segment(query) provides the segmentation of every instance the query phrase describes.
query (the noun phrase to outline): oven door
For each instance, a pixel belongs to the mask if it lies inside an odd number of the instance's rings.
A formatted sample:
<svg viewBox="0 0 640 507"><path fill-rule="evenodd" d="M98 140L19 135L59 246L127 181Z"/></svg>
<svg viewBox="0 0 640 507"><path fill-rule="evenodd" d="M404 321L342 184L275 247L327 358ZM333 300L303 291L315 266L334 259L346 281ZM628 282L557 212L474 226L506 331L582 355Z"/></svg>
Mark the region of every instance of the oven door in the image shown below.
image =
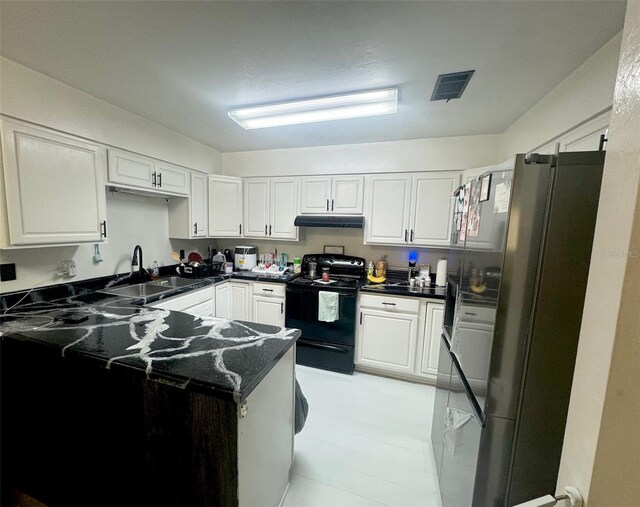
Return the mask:
<svg viewBox="0 0 640 507"><path fill-rule="evenodd" d="M302 331L301 339L308 342L317 342L354 347L355 343L356 291L334 291L339 293L339 309L338 320L331 322L324 322L318 321L318 292L325 289L313 287L302 287L286 286L286 316L285 327L290 328L296 328Z"/></svg>

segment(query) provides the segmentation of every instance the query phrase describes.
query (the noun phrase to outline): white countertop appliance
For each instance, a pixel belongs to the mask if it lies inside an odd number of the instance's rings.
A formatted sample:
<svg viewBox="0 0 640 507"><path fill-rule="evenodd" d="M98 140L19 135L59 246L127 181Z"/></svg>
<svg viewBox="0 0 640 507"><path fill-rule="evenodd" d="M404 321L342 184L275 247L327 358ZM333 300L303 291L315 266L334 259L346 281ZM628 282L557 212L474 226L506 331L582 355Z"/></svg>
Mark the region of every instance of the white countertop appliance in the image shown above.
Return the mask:
<svg viewBox="0 0 640 507"><path fill-rule="evenodd" d="M257 266L257 248L252 246L236 246L235 248L234 263L235 270L249 271Z"/></svg>

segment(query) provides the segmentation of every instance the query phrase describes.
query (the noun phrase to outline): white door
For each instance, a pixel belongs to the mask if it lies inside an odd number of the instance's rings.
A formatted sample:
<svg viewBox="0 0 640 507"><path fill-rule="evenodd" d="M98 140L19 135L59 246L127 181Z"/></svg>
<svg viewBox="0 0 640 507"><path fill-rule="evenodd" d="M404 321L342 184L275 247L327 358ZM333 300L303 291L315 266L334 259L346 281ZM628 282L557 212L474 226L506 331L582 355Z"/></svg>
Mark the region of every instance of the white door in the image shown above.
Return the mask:
<svg viewBox="0 0 640 507"><path fill-rule="evenodd" d="M263 324L284 327L285 321L284 307L285 301L281 298L266 297L257 295L253 295L253 316L252 321Z"/></svg>
<svg viewBox="0 0 640 507"><path fill-rule="evenodd" d="M214 176L209 176L209 236L216 237L242 237L242 214L243 210L242 201L242 180L238 178Z"/></svg>
<svg viewBox="0 0 640 507"><path fill-rule="evenodd" d="M270 181L270 217L268 233L269 238L298 240L298 228L294 226L294 220L297 215L298 203L298 178L272 178Z"/></svg>
<svg viewBox="0 0 640 507"><path fill-rule="evenodd" d="M444 305L439 303L428 303L427 308L426 327L421 354L420 371L425 374L435 377L438 371L438 363L439 351L441 340L442 328L444 312Z"/></svg>
<svg viewBox="0 0 640 507"><path fill-rule="evenodd" d="M2 120L2 141L10 240L15 245L96 242L102 241L106 227L105 182L106 160L104 150L98 145L18 122Z"/></svg>
<svg viewBox="0 0 640 507"><path fill-rule="evenodd" d="M367 309L361 311L362 316L358 334L357 363L385 370L409 373L413 373L415 361L418 316Z"/></svg>
<svg viewBox="0 0 640 507"><path fill-rule="evenodd" d="M402 175L382 174L367 177L367 191L365 209L365 243L403 244L408 243L409 235L409 227L411 191L411 175Z"/></svg>
<svg viewBox="0 0 640 507"><path fill-rule="evenodd" d="M269 213L269 178L246 178L243 183L244 191L244 224L243 237L249 237L263 238L268 237Z"/></svg>
<svg viewBox="0 0 640 507"><path fill-rule="evenodd" d="M331 204L330 209L334 214L362 214L363 210L364 180L364 176L337 176L332 178Z"/></svg>
<svg viewBox="0 0 640 507"><path fill-rule="evenodd" d="M157 181L157 173L154 160L146 157L114 149L108 149L108 178L109 182L118 183L131 186L150 189L155 189Z"/></svg>
<svg viewBox="0 0 640 507"><path fill-rule="evenodd" d="M231 296L230 282L226 282L215 286L215 316L221 318L230 320L232 319Z"/></svg>
<svg viewBox="0 0 640 507"><path fill-rule="evenodd" d="M234 282L230 282L231 298L231 319L234 320L251 321L250 304L250 289L251 287L249 283Z"/></svg>
<svg viewBox="0 0 640 507"><path fill-rule="evenodd" d="M206 237L208 233L208 177L203 175L191 172L191 194L190 198L192 229L192 237Z"/></svg>
<svg viewBox="0 0 640 507"><path fill-rule="evenodd" d="M189 172L186 170L174 165L168 163L157 161L156 166L157 175L156 176L156 189L176 194L187 195L189 194Z"/></svg>
<svg viewBox="0 0 640 507"><path fill-rule="evenodd" d="M459 173L435 172L433 173L417 173L413 175L411 217L411 223L409 235L409 242L417 245L440 246L448 246L450 241L451 214L452 196L453 192L458 185L460 177Z"/></svg>
<svg viewBox="0 0 640 507"><path fill-rule="evenodd" d="M305 177L301 178L301 201L300 212L303 214L325 214L330 212L331 186L331 176L321 176L319 177Z"/></svg>

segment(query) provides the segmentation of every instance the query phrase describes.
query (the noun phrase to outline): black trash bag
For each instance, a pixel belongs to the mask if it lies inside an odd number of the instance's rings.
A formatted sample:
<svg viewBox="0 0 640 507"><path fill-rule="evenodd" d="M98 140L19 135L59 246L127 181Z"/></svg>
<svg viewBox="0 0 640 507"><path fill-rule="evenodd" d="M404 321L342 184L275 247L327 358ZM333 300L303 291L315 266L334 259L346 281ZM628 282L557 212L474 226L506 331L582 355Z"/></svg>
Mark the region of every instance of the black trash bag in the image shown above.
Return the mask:
<svg viewBox="0 0 640 507"><path fill-rule="evenodd" d="M307 418L308 410L308 402L301 389L296 378L295 391L295 434L298 434L303 428L305 424Z"/></svg>

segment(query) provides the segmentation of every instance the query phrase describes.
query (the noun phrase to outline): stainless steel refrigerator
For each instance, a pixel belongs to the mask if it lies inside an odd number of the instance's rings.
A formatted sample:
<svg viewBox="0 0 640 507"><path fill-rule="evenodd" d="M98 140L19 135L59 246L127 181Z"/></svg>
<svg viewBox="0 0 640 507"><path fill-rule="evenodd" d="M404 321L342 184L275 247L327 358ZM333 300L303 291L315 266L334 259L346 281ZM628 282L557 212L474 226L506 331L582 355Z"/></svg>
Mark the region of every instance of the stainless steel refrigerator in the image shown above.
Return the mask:
<svg viewBox="0 0 640 507"><path fill-rule="evenodd" d="M435 454L443 507L478 507L511 506L555 491L585 295L605 152L575 152L556 156L520 155L459 188L455 195L446 302L431 438Z"/></svg>

